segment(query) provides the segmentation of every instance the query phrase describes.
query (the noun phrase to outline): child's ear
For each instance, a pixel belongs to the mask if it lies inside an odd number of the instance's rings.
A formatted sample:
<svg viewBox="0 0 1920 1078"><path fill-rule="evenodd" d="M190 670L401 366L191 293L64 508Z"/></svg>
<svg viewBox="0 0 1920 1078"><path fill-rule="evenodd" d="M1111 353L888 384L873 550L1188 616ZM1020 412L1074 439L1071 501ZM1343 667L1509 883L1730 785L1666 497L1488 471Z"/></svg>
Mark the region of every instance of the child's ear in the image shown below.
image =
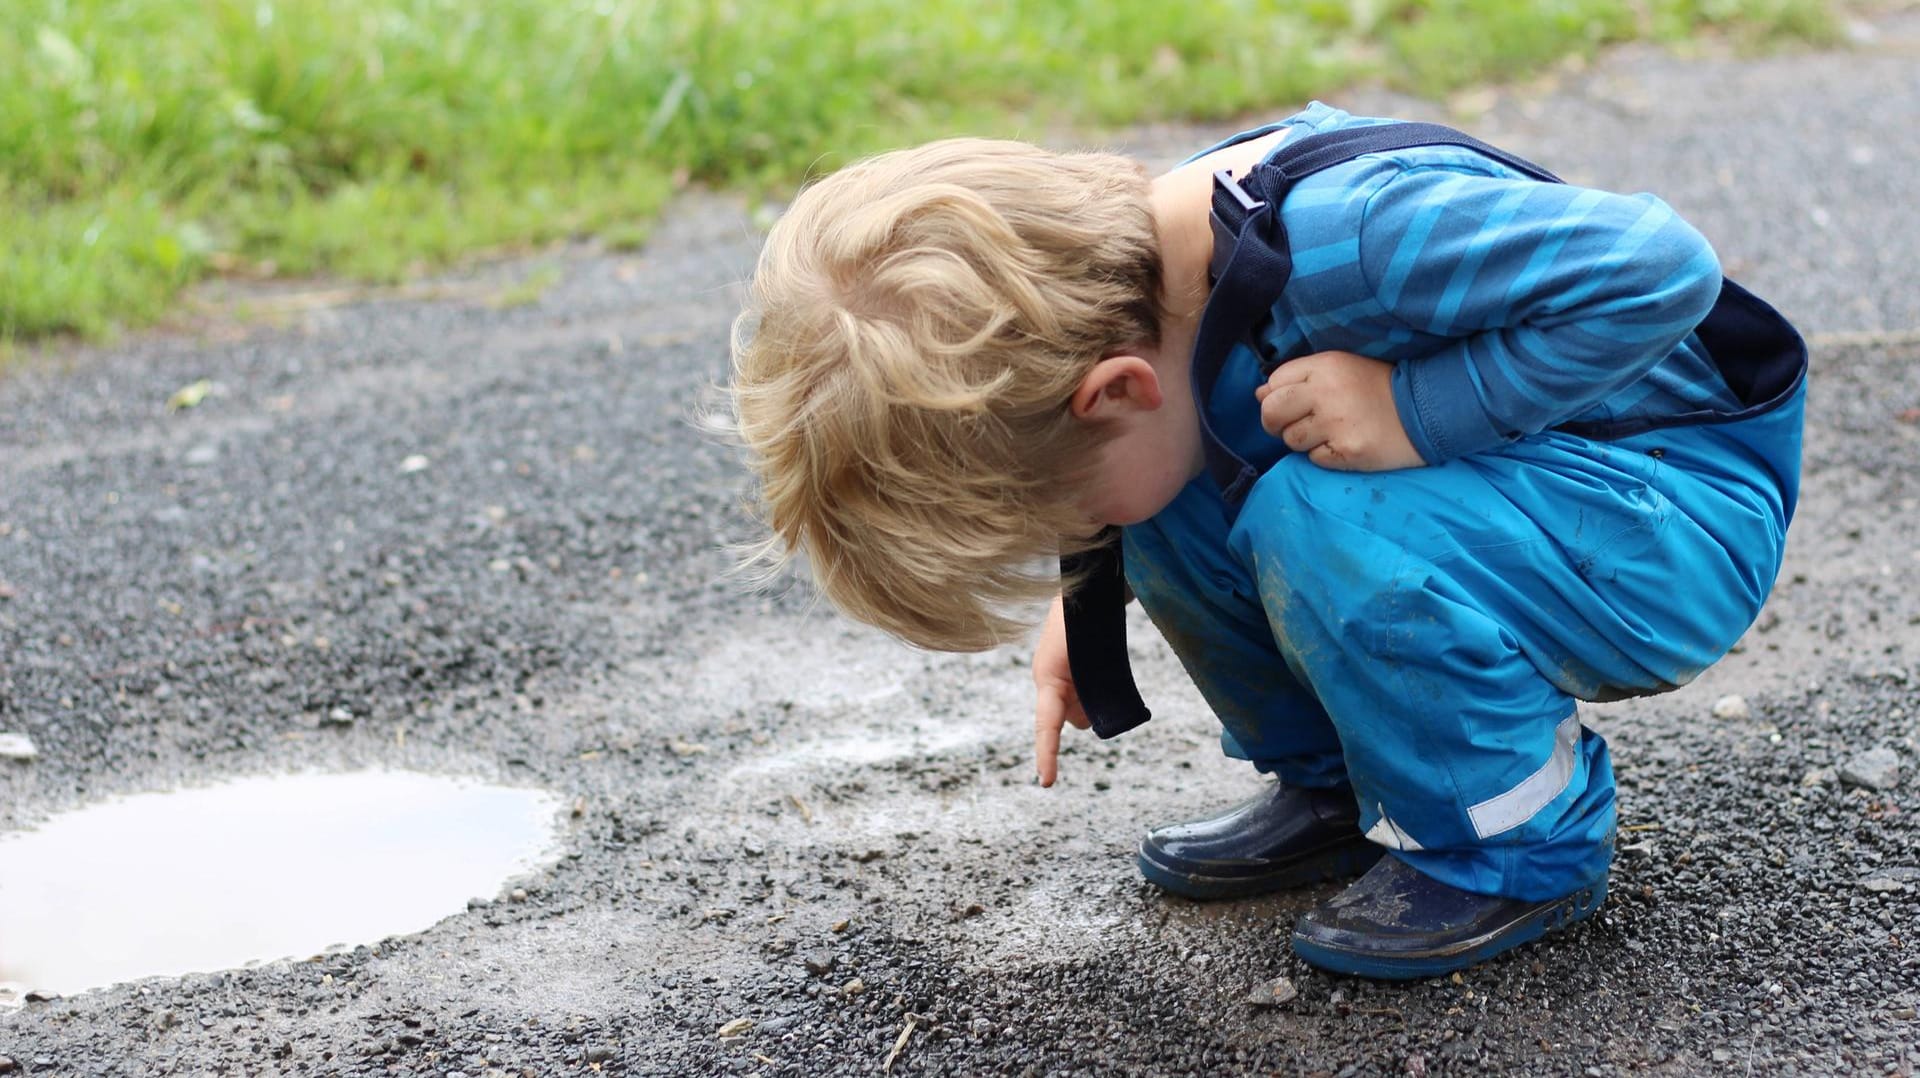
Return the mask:
<svg viewBox="0 0 1920 1078"><path fill-rule="evenodd" d="M1138 355L1122 354L1107 357L1096 363L1081 380L1069 403L1075 417L1084 420L1100 420L1114 418L1128 411L1154 411L1162 405L1164 397L1157 373L1147 360Z"/></svg>

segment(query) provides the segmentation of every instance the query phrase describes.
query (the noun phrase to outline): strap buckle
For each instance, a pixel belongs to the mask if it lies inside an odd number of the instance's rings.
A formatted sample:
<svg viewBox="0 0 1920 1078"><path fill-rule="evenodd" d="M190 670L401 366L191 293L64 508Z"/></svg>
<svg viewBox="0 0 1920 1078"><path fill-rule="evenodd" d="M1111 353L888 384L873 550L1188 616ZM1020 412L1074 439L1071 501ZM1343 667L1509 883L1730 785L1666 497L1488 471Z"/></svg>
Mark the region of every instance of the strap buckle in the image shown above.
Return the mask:
<svg viewBox="0 0 1920 1078"><path fill-rule="evenodd" d="M1255 198L1226 169L1214 172L1214 191L1211 203L1210 223L1213 235L1213 249L1209 268L1210 282L1216 282L1223 276L1237 245L1239 235L1249 217L1268 206L1265 201Z"/></svg>

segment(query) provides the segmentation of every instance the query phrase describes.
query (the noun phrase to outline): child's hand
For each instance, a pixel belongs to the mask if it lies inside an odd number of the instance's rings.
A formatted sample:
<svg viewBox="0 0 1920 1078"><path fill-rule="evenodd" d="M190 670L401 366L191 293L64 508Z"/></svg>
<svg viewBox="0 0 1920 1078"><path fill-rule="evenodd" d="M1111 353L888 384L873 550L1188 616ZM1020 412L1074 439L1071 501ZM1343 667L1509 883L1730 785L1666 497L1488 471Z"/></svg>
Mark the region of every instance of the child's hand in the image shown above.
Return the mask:
<svg viewBox="0 0 1920 1078"><path fill-rule="evenodd" d="M1036 772L1042 787L1051 787L1057 776L1056 762L1063 724L1070 723L1079 729L1088 729L1089 721L1079 700L1070 669L1062 597L1055 596L1033 654L1032 671L1036 689L1035 730Z"/></svg>
<svg viewBox="0 0 1920 1078"><path fill-rule="evenodd" d="M1267 432L1282 439L1292 451L1307 453L1313 463L1332 470L1379 471L1425 465L1404 431L1391 390L1392 364L1347 352L1327 351L1293 359L1280 365L1255 394L1261 405L1261 424Z"/></svg>

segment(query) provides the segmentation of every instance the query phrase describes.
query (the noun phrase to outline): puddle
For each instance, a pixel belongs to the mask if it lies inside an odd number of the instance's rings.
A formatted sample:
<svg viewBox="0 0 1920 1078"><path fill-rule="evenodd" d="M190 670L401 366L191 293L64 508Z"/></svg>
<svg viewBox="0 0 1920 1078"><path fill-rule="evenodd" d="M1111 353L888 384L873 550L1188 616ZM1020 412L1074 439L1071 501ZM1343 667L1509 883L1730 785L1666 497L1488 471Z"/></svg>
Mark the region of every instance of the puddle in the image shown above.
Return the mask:
<svg viewBox="0 0 1920 1078"><path fill-rule="evenodd" d="M496 896L505 880L539 867L555 853L558 799L546 792L408 772L371 771L249 778L204 788L118 798L54 817L30 831L0 835L0 1003L15 1002L29 989L62 995L143 977L230 968L417 932L464 908L469 898Z"/></svg>

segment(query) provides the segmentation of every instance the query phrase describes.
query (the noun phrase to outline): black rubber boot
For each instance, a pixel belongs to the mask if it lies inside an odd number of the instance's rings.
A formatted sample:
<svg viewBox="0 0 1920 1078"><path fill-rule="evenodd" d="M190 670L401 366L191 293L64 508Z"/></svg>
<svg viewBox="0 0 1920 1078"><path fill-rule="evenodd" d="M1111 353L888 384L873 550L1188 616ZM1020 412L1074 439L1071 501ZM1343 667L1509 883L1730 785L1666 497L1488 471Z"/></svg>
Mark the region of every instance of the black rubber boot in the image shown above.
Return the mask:
<svg viewBox="0 0 1920 1078"><path fill-rule="evenodd" d="M1294 951L1307 963L1331 972L1393 980L1438 976L1462 969L1589 917L1605 901L1607 878L1557 899L1534 902L1474 894L1427 877L1396 857L1387 856L1341 894L1300 917L1291 938Z"/></svg>
<svg viewBox="0 0 1920 1078"><path fill-rule="evenodd" d="M1198 899L1243 897L1351 875L1362 871L1380 856L1382 848L1364 839L1358 825L1358 811L1350 791L1303 788L1276 782L1261 794L1214 817L1170 825L1148 832L1138 854L1139 869L1147 880L1175 894Z"/></svg>

